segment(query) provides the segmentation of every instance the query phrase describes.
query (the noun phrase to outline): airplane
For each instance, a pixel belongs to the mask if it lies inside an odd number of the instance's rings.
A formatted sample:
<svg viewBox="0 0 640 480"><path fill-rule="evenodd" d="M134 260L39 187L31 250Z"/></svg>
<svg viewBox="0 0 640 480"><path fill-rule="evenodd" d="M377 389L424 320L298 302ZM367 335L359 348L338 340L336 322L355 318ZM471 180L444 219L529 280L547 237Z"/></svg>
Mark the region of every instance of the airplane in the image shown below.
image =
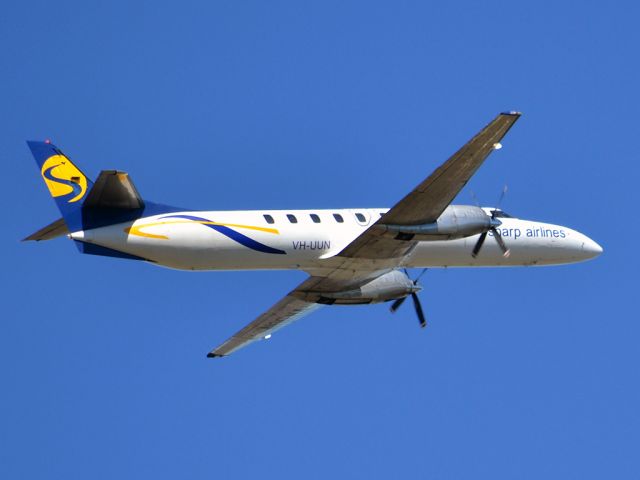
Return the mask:
<svg viewBox="0 0 640 480"><path fill-rule="evenodd" d="M453 200L491 153L502 148L501 140L522 114L514 111L501 113L429 176L391 208L227 211L203 211L187 210L143 200L127 172L103 169L94 183L59 149L49 141L27 141L44 180L63 217L24 239L42 241L65 235L73 241L81 253L144 261L161 266L183 270L303 270L310 276L270 308L209 353L208 357L226 356L256 340L270 338L272 333L324 305L350 305L392 302L391 311L395 312L406 298L411 297L421 326L426 326L426 319L417 294L422 288L417 279L410 279L407 268L557 265L584 261L602 254L601 246L580 232L563 226L516 218L498 208L451 204Z"/></svg>

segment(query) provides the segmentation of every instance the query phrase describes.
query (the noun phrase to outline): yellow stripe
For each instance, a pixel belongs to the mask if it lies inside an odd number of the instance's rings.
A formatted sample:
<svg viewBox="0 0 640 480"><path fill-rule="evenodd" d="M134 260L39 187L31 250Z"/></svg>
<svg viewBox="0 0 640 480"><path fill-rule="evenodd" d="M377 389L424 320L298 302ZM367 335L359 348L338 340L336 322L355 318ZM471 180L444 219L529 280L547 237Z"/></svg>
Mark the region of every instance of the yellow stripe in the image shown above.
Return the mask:
<svg viewBox="0 0 640 480"><path fill-rule="evenodd" d="M140 225L133 225L124 229L125 233L142 237L148 238L168 240L168 236L153 234L141 231L142 228L152 227L161 225L182 224L194 224L213 225L229 227L246 229L264 232L274 234L279 234L279 230L273 228L236 224L229 224L210 221L177 220L179 221L173 221L157 222Z"/></svg>
<svg viewBox="0 0 640 480"><path fill-rule="evenodd" d="M130 227L124 228L124 232L128 234L142 237L149 238L168 240L168 237L163 235L157 235L144 232L140 231L141 228L156 225L158 224L145 224L147 225L136 226L134 225Z"/></svg>

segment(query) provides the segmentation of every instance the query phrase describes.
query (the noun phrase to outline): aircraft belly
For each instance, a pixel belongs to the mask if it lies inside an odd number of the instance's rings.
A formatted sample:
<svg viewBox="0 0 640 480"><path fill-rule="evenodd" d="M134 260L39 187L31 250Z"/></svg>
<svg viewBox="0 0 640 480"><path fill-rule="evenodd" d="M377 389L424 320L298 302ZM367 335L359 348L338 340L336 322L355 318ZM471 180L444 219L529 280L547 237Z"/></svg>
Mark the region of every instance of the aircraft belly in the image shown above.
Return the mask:
<svg viewBox="0 0 640 480"><path fill-rule="evenodd" d="M175 249L165 249L158 251L151 260L161 265L172 268L192 270L250 270L273 269L299 269L304 260L291 255L275 258L263 253L249 253L235 249L215 248Z"/></svg>

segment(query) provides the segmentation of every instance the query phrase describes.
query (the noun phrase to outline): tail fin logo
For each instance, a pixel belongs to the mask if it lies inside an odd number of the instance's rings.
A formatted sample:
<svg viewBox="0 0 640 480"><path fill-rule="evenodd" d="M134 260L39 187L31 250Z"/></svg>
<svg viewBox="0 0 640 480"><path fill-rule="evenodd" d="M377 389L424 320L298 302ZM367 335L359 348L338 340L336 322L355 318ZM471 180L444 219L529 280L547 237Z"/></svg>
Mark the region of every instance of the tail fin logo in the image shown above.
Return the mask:
<svg viewBox="0 0 640 480"><path fill-rule="evenodd" d="M53 155L46 160L43 165L41 171L42 176L50 192L53 197L62 197L66 196L70 197L67 203L72 203L82 199L87 189L87 179L73 163L69 159L62 155Z"/></svg>

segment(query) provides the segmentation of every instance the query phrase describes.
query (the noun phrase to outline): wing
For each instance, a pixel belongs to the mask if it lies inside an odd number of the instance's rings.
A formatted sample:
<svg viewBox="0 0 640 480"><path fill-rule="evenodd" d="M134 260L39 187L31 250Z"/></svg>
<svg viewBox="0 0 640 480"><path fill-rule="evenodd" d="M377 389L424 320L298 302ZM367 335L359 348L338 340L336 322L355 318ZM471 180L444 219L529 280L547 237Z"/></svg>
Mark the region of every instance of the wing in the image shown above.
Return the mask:
<svg viewBox="0 0 640 480"><path fill-rule="evenodd" d="M225 356L243 347L256 340L262 339L278 329L283 327L296 320L310 313L321 306L320 304L307 302L289 294L260 316L255 320L243 328L222 344L210 352L207 356L209 358Z"/></svg>
<svg viewBox="0 0 640 480"><path fill-rule="evenodd" d="M318 308L323 300L323 293L336 292L357 288L398 267L402 260L416 245L417 241L398 240L381 236L386 229L384 225L417 225L436 221L492 151L498 148L500 141L520 116L516 111L499 115L427 178L336 256L323 260L325 266L310 270L312 275L270 309L210 353L208 357L225 356L255 340L262 338Z"/></svg>
<svg viewBox="0 0 640 480"><path fill-rule="evenodd" d="M396 258L404 256L414 247L416 242L404 241L380 237L385 230L384 225L417 225L435 222L493 150L500 148L500 142L521 115L518 111L500 114L491 122L392 208L374 224L338 254L343 257L376 259L383 258Z"/></svg>
<svg viewBox="0 0 640 480"><path fill-rule="evenodd" d="M387 224L412 225L434 222L462 189L492 151L500 147L500 142L521 115L518 111L500 114L444 163L400 201L381 218L382 222Z"/></svg>

